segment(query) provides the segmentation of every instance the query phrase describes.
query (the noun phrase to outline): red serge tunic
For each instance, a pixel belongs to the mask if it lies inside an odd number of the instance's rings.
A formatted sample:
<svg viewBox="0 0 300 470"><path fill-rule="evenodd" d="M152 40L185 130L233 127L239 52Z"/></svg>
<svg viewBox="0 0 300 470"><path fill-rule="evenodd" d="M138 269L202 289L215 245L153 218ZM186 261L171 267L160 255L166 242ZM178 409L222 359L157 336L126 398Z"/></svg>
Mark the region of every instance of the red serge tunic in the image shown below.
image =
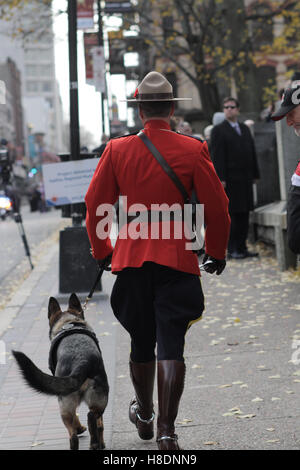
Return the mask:
<svg viewBox="0 0 300 470"><path fill-rule="evenodd" d="M152 204L179 204L183 207L183 196L138 136L132 135L110 140L106 147L93 176L85 198L87 210L86 226L92 249L93 255L96 259L103 259L113 251L112 272L116 273L127 267L141 267L147 260L182 271L200 275L197 255L186 249L187 240L183 237L178 239L171 235L170 239L154 239L150 237L133 239L129 237L121 238L128 226L122 227L113 250L110 238L100 239L97 234L97 225L105 215L100 216L96 214L98 207L103 204L114 204L120 195L127 196L127 209L134 204L143 204L149 211ZM230 220L228 209L228 199L211 161L206 143L171 131L169 126L164 120L150 120L146 123L144 131L181 180L189 194L195 189L199 202L204 205L205 233L205 252L217 259L224 259L229 236ZM150 224L146 222L139 225L148 230Z"/></svg>

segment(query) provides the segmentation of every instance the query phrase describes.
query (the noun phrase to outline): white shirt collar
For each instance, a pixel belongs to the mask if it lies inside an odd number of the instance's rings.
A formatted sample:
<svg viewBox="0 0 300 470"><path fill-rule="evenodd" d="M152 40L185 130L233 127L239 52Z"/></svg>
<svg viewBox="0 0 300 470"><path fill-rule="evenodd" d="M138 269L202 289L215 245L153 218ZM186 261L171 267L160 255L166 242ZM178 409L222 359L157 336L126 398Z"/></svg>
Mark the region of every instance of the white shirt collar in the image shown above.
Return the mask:
<svg viewBox="0 0 300 470"><path fill-rule="evenodd" d="M233 122L229 120L228 119L229 124L233 127L239 127L239 125L238 121L234 122Z"/></svg>
<svg viewBox="0 0 300 470"><path fill-rule="evenodd" d="M292 185L297 186L299 186L300 188L300 176L295 173L294 173L291 179L292 183Z"/></svg>

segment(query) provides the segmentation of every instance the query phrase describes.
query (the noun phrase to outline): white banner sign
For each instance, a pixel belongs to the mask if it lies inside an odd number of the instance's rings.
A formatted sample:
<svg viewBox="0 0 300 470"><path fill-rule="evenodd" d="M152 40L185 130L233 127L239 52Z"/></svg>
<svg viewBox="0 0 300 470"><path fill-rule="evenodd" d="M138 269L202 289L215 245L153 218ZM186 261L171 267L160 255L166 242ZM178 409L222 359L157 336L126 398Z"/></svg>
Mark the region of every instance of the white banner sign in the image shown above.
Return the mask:
<svg viewBox="0 0 300 470"><path fill-rule="evenodd" d="M94 84L96 91L103 93L105 93L105 65L104 48L100 46L96 46L91 49L92 55L93 66Z"/></svg>
<svg viewBox="0 0 300 470"><path fill-rule="evenodd" d="M94 21L93 6L94 0L78 0L77 5L77 28L80 29L89 29L94 27Z"/></svg>
<svg viewBox="0 0 300 470"><path fill-rule="evenodd" d="M56 206L79 203L84 202L84 198L95 170L99 161L99 158L92 158L83 160L46 164L42 165L46 202L48 206Z"/></svg>

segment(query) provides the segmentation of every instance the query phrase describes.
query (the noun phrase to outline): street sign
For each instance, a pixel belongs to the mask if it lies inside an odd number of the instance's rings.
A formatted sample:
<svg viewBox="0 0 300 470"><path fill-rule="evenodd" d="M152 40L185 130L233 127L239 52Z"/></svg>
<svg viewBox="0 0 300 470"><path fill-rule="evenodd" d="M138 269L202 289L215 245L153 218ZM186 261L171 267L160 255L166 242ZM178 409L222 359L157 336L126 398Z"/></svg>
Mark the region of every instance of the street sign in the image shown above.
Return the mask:
<svg viewBox="0 0 300 470"><path fill-rule="evenodd" d="M93 59L92 49L96 46L98 46L98 34L96 33L84 33L84 47L85 65L86 79L86 83L90 85L94 85Z"/></svg>
<svg viewBox="0 0 300 470"><path fill-rule="evenodd" d="M42 168L46 202L48 206L59 206L84 202L84 198L95 170L99 161L99 158L86 159L66 162L43 164Z"/></svg>
<svg viewBox="0 0 300 470"><path fill-rule="evenodd" d="M110 0L105 0L105 5L104 12L108 14L117 13L133 12L133 7L131 3L131 1L125 0L118 1Z"/></svg>
<svg viewBox="0 0 300 470"><path fill-rule="evenodd" d="M80 29L89 29L94 27L94 15L93 8L94 0L77 0L77 28Z"/></svg>

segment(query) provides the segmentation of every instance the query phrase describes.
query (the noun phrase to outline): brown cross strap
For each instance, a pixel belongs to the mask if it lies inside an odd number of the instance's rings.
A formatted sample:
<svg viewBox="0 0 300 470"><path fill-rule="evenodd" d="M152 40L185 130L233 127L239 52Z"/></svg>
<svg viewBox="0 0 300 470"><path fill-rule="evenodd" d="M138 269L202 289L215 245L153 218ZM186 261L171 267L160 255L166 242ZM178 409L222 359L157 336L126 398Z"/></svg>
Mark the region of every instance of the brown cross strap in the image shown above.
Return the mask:
<svg viewBox="0 0 300 470"><path fill-rule="evenodd" d="M173 170L151 141L142 130L137 135L144 143L163 169L171 179L178 189L182 195L184 200L185 205L190 203L190 197L181 181Z"/></svg>

